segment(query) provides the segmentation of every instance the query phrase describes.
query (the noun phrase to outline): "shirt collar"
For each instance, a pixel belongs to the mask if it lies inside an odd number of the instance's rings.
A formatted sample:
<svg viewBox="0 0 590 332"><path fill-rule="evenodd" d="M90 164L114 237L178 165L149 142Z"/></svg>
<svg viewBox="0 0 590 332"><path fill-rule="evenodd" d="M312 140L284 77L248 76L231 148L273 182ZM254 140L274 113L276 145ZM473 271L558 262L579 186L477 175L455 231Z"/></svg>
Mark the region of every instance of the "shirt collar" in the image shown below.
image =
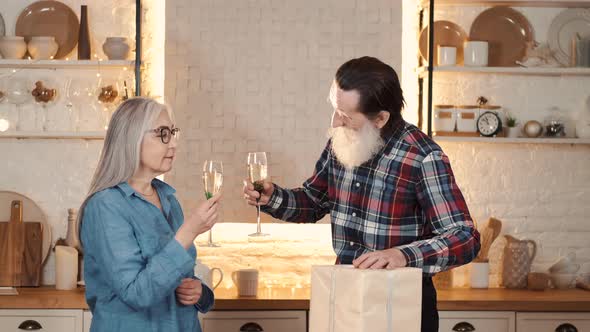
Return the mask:
<svg viewBox="0 0 590 332"><path fill-rule="evenodd" d="M156 189L161 197L166 197L175 193L176 191L175 189L166 183L156 178L154 178L151 183ZM124 193L127 198L137 192L129 185L127 181L125 181L120 183L116 186Z"/></svg>
<svg viewBox="0 0 590 332"><path fill-rule="evenodd" d="M385 143L381 151L376 156L383 155L387 155L391 153L391 151L397 142L403 137L406 126L406 122L402 119L401 119L394 124L392 132L389 136L385 138Z"/></svg>

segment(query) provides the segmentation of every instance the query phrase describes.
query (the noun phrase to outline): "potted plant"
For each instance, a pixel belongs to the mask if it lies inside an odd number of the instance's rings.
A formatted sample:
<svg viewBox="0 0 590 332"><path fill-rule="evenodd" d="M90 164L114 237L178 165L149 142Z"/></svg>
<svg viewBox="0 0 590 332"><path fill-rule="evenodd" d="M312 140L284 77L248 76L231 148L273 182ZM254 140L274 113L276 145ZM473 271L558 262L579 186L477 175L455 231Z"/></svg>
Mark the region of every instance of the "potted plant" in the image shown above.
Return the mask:
<svg viewBox="0 0 590 332"><path fill-rule="evenodd" d="M508 114L506 118L506 136L509 137L514 138L519 136L518 123L517 118L512 115Z"/></svg>

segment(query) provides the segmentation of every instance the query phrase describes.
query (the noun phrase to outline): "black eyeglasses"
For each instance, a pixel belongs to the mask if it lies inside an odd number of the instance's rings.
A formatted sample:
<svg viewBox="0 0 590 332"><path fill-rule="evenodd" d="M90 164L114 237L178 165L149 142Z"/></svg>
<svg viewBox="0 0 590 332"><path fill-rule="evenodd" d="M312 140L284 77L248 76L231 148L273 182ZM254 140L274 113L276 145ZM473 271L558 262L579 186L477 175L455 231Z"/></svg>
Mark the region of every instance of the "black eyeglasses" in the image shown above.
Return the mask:
<svg viewBox="0 0 590 332"><path fill-rule="evenodd" d="M153 132L157 134L157 137L160 137L163 144L168 144L173 136L177 138L179 137L177 135L180 130L180 128L171 128L164 126L154 129L148 130L148 132Z"/></svg>

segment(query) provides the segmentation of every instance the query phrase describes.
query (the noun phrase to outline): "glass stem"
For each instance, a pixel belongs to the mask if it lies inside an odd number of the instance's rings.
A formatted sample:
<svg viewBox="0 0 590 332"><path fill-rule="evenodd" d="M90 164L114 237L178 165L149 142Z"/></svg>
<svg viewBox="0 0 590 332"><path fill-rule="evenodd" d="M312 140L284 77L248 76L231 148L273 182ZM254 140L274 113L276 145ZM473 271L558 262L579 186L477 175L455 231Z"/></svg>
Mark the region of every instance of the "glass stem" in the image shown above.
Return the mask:
<svg viewBox="0 0 590 332"><path fill-rule="evenodd" d="M260 212L260 205L257 205L257 233L261 233L261 229Z"/></svg>
<svg viewBox="0 0 590 332"><path fill-rule="evenodd" d="M213 244L212 231L212 227L209 231L208 238L208 243L209 245Z"/></svg>

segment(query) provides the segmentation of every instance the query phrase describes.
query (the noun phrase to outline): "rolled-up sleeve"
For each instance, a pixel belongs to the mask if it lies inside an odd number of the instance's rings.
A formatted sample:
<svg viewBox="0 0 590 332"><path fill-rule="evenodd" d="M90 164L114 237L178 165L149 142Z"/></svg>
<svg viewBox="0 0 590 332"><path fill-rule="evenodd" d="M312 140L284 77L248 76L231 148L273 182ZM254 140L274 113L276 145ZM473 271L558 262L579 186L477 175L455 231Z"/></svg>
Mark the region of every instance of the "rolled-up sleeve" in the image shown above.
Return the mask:
<svg viewBox="0 0 590 332"><path fill-rule="evenodd" d="M180 283L183 277L193 269L194 261L190 254L173 238L158 252L147 260L143 257L133 229L131 225L121 212L111 205L98 199L91 199L84 210L84 219L81 226L81 238L86 251L105 271L106 281L110 287L123 302L132 308L138 310L147 308L161 301L172 293Z"/></svg>
<svg viewBox="0 0 590 332"><path fill-rule="evenodd" d="M425 273L433 274L460 265L468 263L476 257L480 247L479 234L475 228L463 196L455 181L448 157L441 151L434 151L426 156L422 162L420 172L420 179L417 185L417 197L425 217L433 232L434 237L425 240L421 240L397 247L404 254L409 266L423 268Z"/></svg>

